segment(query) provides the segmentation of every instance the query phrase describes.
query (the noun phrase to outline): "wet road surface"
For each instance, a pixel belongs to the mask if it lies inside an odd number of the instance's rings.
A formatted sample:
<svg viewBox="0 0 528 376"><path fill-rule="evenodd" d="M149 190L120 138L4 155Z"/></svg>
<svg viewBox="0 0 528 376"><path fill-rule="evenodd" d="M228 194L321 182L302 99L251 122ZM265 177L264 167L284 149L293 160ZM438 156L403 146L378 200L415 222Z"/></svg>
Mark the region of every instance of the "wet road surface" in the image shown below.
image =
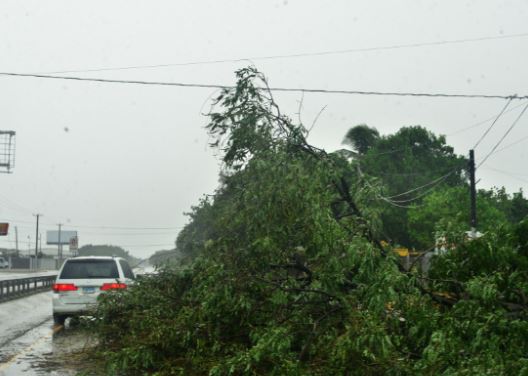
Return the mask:
<svg viewBox="0 0 528 376"><path fill-rule="evenodd" d="M89 339L83 331L66 323L66 327L54 326L51 314L51 292L47 292L0 304L0 376L31 375L75 375L81 366L75 361L75 354L82 351L85 347L94 346L94 341Z"/></svg>

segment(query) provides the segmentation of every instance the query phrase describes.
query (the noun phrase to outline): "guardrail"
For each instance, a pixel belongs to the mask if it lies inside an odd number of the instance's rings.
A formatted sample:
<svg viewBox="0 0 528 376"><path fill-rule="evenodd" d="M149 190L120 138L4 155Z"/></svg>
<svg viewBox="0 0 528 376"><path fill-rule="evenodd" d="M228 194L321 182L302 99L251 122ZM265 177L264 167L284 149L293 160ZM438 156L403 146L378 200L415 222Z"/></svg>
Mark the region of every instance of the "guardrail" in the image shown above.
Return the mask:
<svg viewBox="0 0 528 376"><path fill-rule="evenodd" d="M48 276L44 276L19 278L8 280L0 280L0 302L44 291L49 290L55 281L57 275L52 275Z"/></svg>

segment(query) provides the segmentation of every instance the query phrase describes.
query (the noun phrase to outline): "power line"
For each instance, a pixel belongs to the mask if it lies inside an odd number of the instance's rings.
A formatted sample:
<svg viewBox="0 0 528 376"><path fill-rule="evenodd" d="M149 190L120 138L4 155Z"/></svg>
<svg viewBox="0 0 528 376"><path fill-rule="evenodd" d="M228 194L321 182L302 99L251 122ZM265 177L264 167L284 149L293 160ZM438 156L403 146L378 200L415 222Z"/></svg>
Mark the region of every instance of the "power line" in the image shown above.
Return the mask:
<svg viewBox="0 0 528 376"><path fill-rule="evenodd" d="M391 200L387 198L390 202L399 204L411 202L423 197L436 188L436 186L442 182L444 180L440 180L440 181L431 186L423 192L412 198L403 200Z"/></svg>
<svg viewBox="0 0 528 376"><path fill-rule="evenodd" d="M457 170L455 170L450 173L444 176L439 179L435 179L433 184L429 186L429 188L424 191L416 196L412 198L401 200L394 200L389 197L385 197L381 196L380 198L394 206L402 208L415 208L420 206L413 205L412 207L408 205L401 205L403 204L412 202L417 200L425 196L435 189L436 189L438 185L444 181L450 175ZM425 186L421 186L416 189L420 189ZM391 196L394 197L396 196Z"/></svg>
<svg viewBox="0 0 528 376"><path fill-rule="evenodd" d="M174 243L170 244L163 243L161 244L141 244L123 245L119 245L117 246L124 247L174 247L175 245Z"/></svg>
<svg viewBox="0 0 528 376"><path fill-rule="evenodd" d="M161 68L179 66L206 65L224 63L235 63L248 61L285 59L334 55L362 52L373 52L378 51L403 49L444 45L459 44L516 38L523 38L528 36L528 33L521 33L517 34L512 34L461 39L414 43L389 45L373 47L343 49L339 50L331 50L315 52L308 52L292 54L271 55L265 56L258 56L239 58L193 61L189 62L143 65L112 67L108 67L74 70L67 70L48 72L45 74L55 74L93 72L144 69Z"/></svg>
<svg viewBox="0 0 528 376"><path fill-rule="evenodd" d="M151 230L169 231L174 230L178 230L183 228L183 226L163 227L136 227L114 226L100 226L82 225L78 225L69 223L64 225L65 227L72 228L86 228L90 229L111 230L123 230L127 231L144 230L146 231ZM12 223L20 223L35 224L31 221L22 220L2 219L5 221ZM44 223L45 225L50 226L55 226L55 224L48 223ZM23 227L29 227L33 228L33 226L20 226ZM106 235L109 233L100 233ZM124 233L123 235L128 235ZM130 235L131 233L127 234Z"/></svg>
<svg viewBox="0 0 528 376"><path fill-rule="evenodd" d="M127 232L129 233L115 233L111 232L109 233L101 232L97 232L83 231L82 233L83 235L100 236L169 236L174 235L174 231L161 232L143 233Z"/></svg>
<svg viewBox="0 0 528 376"><path fill-rule="evenodd" d="M402 205L402 203L406 203L414 201L424 196L434 189L439 184L451 174L456 171L456 169L442 177L435 179L431 182L423 186L414 189L405 193L410 193L417 190L430 185L434 182L435 184L428 189L417 196L413 198L404 200L392 200L392 197L402 196L403 194L387 197L381 195L375 192L375 196L379 199L383 200L391 205L400 208L411 209L418 208L424 205ZM357 165L358 172L361 177L365 176L361 170L361 167L359 163ZM370 184L366 178L365 182L370 189L375 189Z"/></svg>
<svg viewBox="0 0 528 376"><path fill-rule="evenodd" d="M410 193L412 193L419 190L441 182L457 171L458 171L458 168L456 168L446 174L427 183L420 186L414 188L405 192L404 192L391 196L385 198L391 200L394 198L404 196ZM392 200L396 203L398 201Z"/></svg>
<svg viewBox="0 0 528 376"><path fill-rule="evenodd" d="M497 114L486 119L473 124L467 127L465 127L454 132L446 134L446 136L452 136L472 129L483 125L488 123L489 121L494 120L497 116ZM504 114L508 113L524 105L525 105L525 103L522 103L510 108L502 113Z"/></svg>
<svg viewBox="0 0 528 376"><path fill-rule="evenodd" d="M121 247L170 247L174 247L174 243L170 244L165 243L161 243L159 244L130 244L126 245L116 244L115 245ZM15 243L15 241L14 240L4 239L0 239L0 241L2 241L10 243ZM51 249L56 250L53 248L46 248L47 250ZM114 244L105 244L108 245L112 245Z"/></svg>
<svg viewBox="0 0 528 376"><path fill-rule="evenodd" d="M424 205L415 205L417 204L409 205L403 205L396 203L381 196L379 198L391 205L395 207L407 209L414 209L420 207Z"/></svg>
<svg viewBox="0 0 528 376"><path fill-rule="evenodd" d="M493 167L487 166L484 168L488 169L503 172L509 174L513 176L528 176L528 174L524 173L514 172L502 170Z"/></svg>
<svg viewBox="0 0 528 376"><path fill-rule="evenodd" d="M513 98L510 98L512 99L508 100L502 110L496 117L492 123L480 138L473 147L472 149L476 149L477 147L486 136L491 130L496 123L503 114L508 107L512 101Z"/></svg>
<svg viewBox="0 0 528 376"><path fill-rule="evenodd" d="M5 196L0 194L0 203L2 203L11 207L11 209L17 211L26 213L32 213L33 211L29 209L28 209L21 205L9 199Z"/></svg>
<svg viewBox="0 0 528 376"><path fill-rule="evenodd" d="M386 92L372 91L350 90L335 90L304 88L290 88L278 87L262 88L262 87L257 90L269 90L277 92L317 93L324 94L364 95L381 96L429 97L430 98L454 98L477 99L528 99L528 95L518 96L514 95L484 94L461 94L439 93L400 92ZM204 84L158 81L126 80L95 78L90 78L74 76L58 76L38 74L4 72L0 72L0 75L8 76L66 80L108 83L145 85L185 87L192 88L225 89L233 89L237 86L214 84Z"/></svg>
<svg viewBox="0 0 528 376"><path fill-rule="evenodd" d="M526 140L528 140L528 136L524 137L523 137L512 143L507 145L500 149L496 150L494 154L496 154L503 151L520 143Z"/></svg>
<svg viewBox="0 0 528 376"><path fill-rule="evenodd" d="M494 153L497 148L507 136L515 126L528 108L528 103L527 103L518 116L511 125L501 138L495 145L492 149L484 158L478 165L477 168L478 168Z"/></svg>
<svg viewBox="0 0 528 376"><path fill-rule="evenodd" d="M184 228L182 226L170 227L134 227L112 226L100 226L80 225L72 224L68 223L67 227L78 228L82 228L99 229L103 230L107 229L114 230L131 230L129 231L136 230L176 230Z"/></svg>
<svg viewBox="0 0 528 376"><path fill-rule="evenodd" d="M368 153L366 154L368 157L385 155L407 150L408 149L415 147L415 145L411 145L409 146L397 149L395 149L383 152L375 153Z"/></svg>
<svg viewBox="0 0 528 376"><path fill-rule="evenodd" d="M491 170L508 176L512 178L516 179L525 183L528 183L528 180L520 177L513 173L498 169L487 166L486 165L485 169Z"/></svg>

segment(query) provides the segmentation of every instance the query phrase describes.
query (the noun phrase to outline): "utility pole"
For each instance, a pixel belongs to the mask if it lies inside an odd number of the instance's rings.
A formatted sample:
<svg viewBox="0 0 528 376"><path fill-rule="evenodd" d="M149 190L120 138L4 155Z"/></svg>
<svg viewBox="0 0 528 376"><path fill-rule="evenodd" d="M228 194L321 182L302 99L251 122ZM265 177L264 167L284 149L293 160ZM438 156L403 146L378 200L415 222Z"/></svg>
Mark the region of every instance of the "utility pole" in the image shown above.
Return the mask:
<svg viewBox="0 0 528 376"><path fill-rule="evenodd" d="M63 256L61 240L61 233L62 225L60 222L58 225L58 252L59 266L62 265L62 260Z"/></svg>
<svg viewBox="0 0 528 376"><path fill-rule="evenodd" d="M19 252L18 235L18 229L16 225L15 228L15 237L16 253L17 257L19 257Z"/></svg>
<svg viewBox="0 0 528 376"><path fill-rule="evenodd" d="M38 269L38 252L39 234L39 219L42 214L37 213L36 215L35 213L36 219L36 230L35 249L35 269Z"/></svg>
<svg viewBox="0 0 528 376"><path fill-rule="evenodd" d="M471 238L475 239L477 236L477 221L476 198L476 194L475 171L475 163L474 152L473 148L470 152L469 166L470 182L470 199L471 203L470 216Z"/></svg>

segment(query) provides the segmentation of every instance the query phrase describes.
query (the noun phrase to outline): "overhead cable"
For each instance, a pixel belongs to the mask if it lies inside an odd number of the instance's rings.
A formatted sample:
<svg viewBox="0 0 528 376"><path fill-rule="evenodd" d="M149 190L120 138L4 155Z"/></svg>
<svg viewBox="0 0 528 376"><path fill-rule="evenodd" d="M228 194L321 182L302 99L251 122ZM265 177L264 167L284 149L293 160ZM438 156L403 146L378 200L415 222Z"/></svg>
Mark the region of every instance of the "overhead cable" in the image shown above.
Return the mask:
<svg viewBox="0 0 528 376"><path fill-rule="evenodd" d="M511 125L504 134L495 145L492 149L480 162L477 167L478 168L484 164L487 159L491 156L502 142L512 130L516 125L525 112L528 108L528 102L525 106Z"/></svg>
<svg viewBox="0 0 528 376"><path fill-rule="evenodd" d="M408 194L430 186L435 185L440 182L446 179L451 175L458 171L458 168L456 168L446 174L427 183L418 187L412 189L386 198L390 200L395 199L393 198L404 196ZM393 201L396 202L398 201Z"/></svg>
<svg viewBox="0 0 528 376"><path fill-rule="evenodd" d="M418 97L443 98L487 99L528 99L528 95L518 96L514 95L484 94L461 94L439 93L400 92L386 92L372 91L350 90L334 90L310 88L295 88L273 87L268 88L260 87L259 90L269 90L277 92L289 92L354 95L391 96ZM8 76L37 78L94 82L105 83L128 84L166 86L218 89L233 89L237 86L216 84L205 84L187 83L164 81L123 80L115 79L91 78L72 76L60 76L24 73L0 72L0 75Z"/></svg>
<svg viewBox="0 0 528 376"><path fill-rule="evenodd" d="M483 167L486 169L503 172L510 175L515 176L528 176L528 174L524 173L515 172L502 170L492 167L488 165L489 166Z"/></svg>
<svg viewBox="0 0 528 376"><path fill-rule="evenodd" d="M174 247L174 243L170 244L163 243L161 244L140 244L122 245L117 245L124 248L125 246L126 248L133 247Z"/></svg>
<svg viewBox="0 0 528 376"><path fill-rule="evenodd" d="M399 200L392 200L388 198L385 198L388 200L393 203L396 203L401 204L411 202L416 200L425 196L430 192L435 189L437 185L441 183L444 180L441 180L439 181L421 193L414 197L409 199Z"/></svg>
<svg viewBox="0 0 528 376"><path fill-rule="evenodd" d="M496 154L516 145L524 141L528 140L528 136L526 136L519 139L514 142L507 145L497 150L496 150L494 154Z"/></svg>
<svg viewBox="0 0 528 376"><path fill-rule="evenodd" d="M409 209L414 209L420 207L424 205L415 205L417 204L409 205L405 205L399 204L390 200L389 200L382 196L379 196L380 199L393 206L400 208Z"/></svg>
<svg viewBox="0 0 528 376"><path fill-rule="evenodd" d="M492 123L484 133L475 144L472 149L476 149L477 147L491 130L496 123L506 110L510 104L512 102L513 98L510 98L506 103L501 112L497 115Z"/></svg>
<svg viewBox="0 0 528 376"><path fill-rule="evenodd" d="M98 226L84 225L80 225L68 223L63 226L70 228L85 228L89 229L110 230L128 230L130 231L143 230L147 231L152 230L164 230L162 231L178 230L183 228L183 226L163 227L136 227L114 226ZM35 222L23 220L14 220L4 219L5 221L15 223L23 223L32 224ZM49 223L43 223L43 225L52 226L56 226L55 224Z"/></svg>
<svg viewBox="0 0 528 376"><path fill-rule="evenodd" d="M83 235L87 235L108 236L167 236L174 235L174 230L168 230L164 232L143 232L139 233L135 232L100 232L82 231Z"/></svg>
<svg viewBox="0 0 528 376"><path fill-rule="evenodd" d="M469 126L465 127L453 132L445 134L447 135L445 136L452 136L472 129L483 125L488 123L489 121L494 120L497 116L498 115L494 115L484 120L482 120ZM514 106L503 112L503 114L505 114L515 110L516 109L524 105L525 105L525 103L521 103Z"/></svg>
<svg viewBox="0 0 528 376"><path fill-rule="evenodd" d="M46 74L55 74L93 72L142 69L162 68L178 66L206 65L224 63L235 63L248 61L286 59L297 58L345 54L361 52L371 52L389 50L407 49L411 48L435 46L470 43L486 41L528 37L528 33L519 33L517 34L511 34L473 38L414 43L389 45L383 46L359 48L351 48L347 49L300 53L262 56L257 56L241 58L224 59L195 61L187 62L128 66L95 68L74 70L67 70L48 72Z"/></svg>
<svg viewBox="0 0 528 376"><path fill-rule="evenodd" d="M516 174L498 169L487 166L486 166L483 168L490 170L501 173L501 174L506 175L510 177L526 183L528 183L528 180L520 177Z"/></svg>
<svg viewBox="0 0 528 376"><path fill-rule="evenodd" d="M413 201L414 200L409 200L395 201L390 199L390 198L383 196L376 192L374 188L368 181L368 179L364 179L366 185L374 191L374 195L379 199L386 202L393 206L401 208L410 209L421 207L423 205L401 205L401 203ZM357 169L359 174L361 178L364 178L364 175L361 169L361 167L359 163L357 163ZM432 188L427 191L429 191L435 187L432 187Z"/></svg>
<svg viewBox="0 0 528 376"><path fill-rule="evenodd" d="M95 229L106 230L141 230L176 230L184 228L182 226L174 227L134 227L112 226L98 226L80 225L72 224L68 223L68 227L81 228Z"/></svg>

